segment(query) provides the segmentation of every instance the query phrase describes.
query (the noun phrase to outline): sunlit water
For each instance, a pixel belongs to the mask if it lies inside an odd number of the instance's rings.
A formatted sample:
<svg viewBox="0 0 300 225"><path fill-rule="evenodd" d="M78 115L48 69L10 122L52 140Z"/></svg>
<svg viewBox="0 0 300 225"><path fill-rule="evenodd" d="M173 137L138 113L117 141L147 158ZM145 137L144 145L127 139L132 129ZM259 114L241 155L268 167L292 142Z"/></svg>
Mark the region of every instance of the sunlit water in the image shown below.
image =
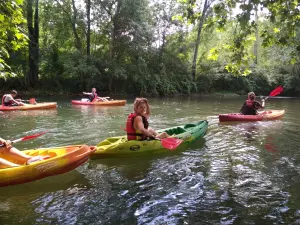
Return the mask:
<svg viewBox="0 0 300 225"><path fill-rule="evenodd" d="M238 111L244 99L240 97L201 97L188 98L175 98L150 99L152 109L151 126L156 129L207 119L210 126L205 137L194 144L187 150L155 155L131 158L93 160L68 173L25 184L0 188L0 224L154 224L300 224L300 159L299 122L300 99L290 98L268 99L266 109L285 109L286 113L282 119L274 121L245 123L219 123L216 114ZM131 112L133 99L128 99L128 104L124 107L105 107L72 106L69 99L58 99L58 108L54 110L14 112L6 112L0 115L0 136L7 139L14 139L43 131L49 131L44 136L28 141L15 144L16 148L23 149L79 144L95 145L106 137L122 135L127 115ZM54 99L40 99L53 102Z"/></svg>

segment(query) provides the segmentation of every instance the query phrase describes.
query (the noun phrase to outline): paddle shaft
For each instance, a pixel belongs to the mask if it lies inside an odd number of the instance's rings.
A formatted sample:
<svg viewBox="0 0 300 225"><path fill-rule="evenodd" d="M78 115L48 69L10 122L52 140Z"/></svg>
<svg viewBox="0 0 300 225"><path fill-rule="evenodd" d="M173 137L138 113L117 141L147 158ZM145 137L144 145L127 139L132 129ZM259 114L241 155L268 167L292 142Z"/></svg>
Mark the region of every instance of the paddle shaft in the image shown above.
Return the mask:
<svg viewBox="0 0 300 225"><path fill-rule="evenodd" d="M26 136L22 138L21 138L11 141L11 144L17 143L18 142L27 140L35 138L40 136L48 132L43 132L41 133L32 135ZM6 145L2 144L1 143L0 147L4 147Z"/></svg>

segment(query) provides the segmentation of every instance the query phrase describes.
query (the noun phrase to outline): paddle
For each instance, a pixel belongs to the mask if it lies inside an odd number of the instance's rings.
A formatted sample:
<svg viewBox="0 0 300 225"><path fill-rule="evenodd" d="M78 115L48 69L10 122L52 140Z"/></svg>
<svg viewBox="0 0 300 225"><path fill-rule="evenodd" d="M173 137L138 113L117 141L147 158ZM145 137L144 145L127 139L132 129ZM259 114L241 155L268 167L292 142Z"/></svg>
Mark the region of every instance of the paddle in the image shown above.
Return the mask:
<svg viewBox="0 0 300 225"><path fill-rule="evenodd" d="M100 100L104 102L110 101L107 99L111 97L102 97L96 96L98 97L94 98L95 99L91 102L98 102L96 101Z"/></svg>
<svg viewBox="0 0 300 225"><path fill-rule="evenodd" d="M37 103L35 98L30 98L29 101L30 104L37 104Z"/></svg>
<svg viewBox="0 0 300 225"><path fill-rule="evenodd" d="M23 101L27 101L31 104L37 104L37 103L35 98L31 98L28 100L20 100Z"/></svg>
<svg viewBox="0 0 300 225"><path fill-rule="evenodd" d="M183 141L182 139L174 138L168 138L158 139L157 137L157 140L160 140L163 147L170 150L175 150Z"/></svg>
<svg viewBox="0 0 300 225"><path fill-rule="evenodd" d="M273 97L278 95L283 91L283 87L281 86L279 86L273 90L269 95L269 96L265 98L266 101L269 97Z"/></svg>
<svg viewBox="0 0 300 225"><path fill-rule="evenodd" d="M28 140L31 139L36 138L48 132L45 132L47 131L40 133L39 134L35 134L23 137L24 138L21 138L11 141L11 144L16 143L22 141ZM1 147L2 147L5 145L3 144L1 145L0 146Z"/></svg>
<svg viewBox="0 0 300 225"><path fill-rule="evenodd" d="M107 99L111 97L97 97L100 99L104 102L110 101Z"/></svg>

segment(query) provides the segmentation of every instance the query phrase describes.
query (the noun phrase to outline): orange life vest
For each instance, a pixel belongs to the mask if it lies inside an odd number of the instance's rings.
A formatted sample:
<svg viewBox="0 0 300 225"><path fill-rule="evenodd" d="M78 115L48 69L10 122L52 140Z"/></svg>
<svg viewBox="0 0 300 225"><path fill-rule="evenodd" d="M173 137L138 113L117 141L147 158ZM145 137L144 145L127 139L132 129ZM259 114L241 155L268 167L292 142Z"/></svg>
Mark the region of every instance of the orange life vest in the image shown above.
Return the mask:
<svg viewBox="0 0 300 225"><path fill-rule="evenodd" d="M130 140L142 140L144 136L143 134L137 132L134 128L134 120L137 115L136 113L130 113L128 116L126 124L127 139ZM149 125L147 118L144 116L142 116L142 118L145 130L146 129L148 129Z"/></svg>

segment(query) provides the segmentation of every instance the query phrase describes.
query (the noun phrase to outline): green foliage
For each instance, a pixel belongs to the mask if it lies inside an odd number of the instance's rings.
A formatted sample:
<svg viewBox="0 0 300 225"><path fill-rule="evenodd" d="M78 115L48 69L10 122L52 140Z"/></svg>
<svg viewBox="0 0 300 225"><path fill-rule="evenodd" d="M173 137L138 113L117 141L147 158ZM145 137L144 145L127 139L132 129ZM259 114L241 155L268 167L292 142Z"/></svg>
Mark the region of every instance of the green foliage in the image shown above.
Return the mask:
<svg viewBox="0 0 300 225"><path fill-rule="evenodd" d="M285 94L300 95L299 60L300 44L299 33L299 11L294 1L253 1L243 2L235 0L216 2L219 4L212 4L213 0L207 1L213 8L208 9L203 26L196 64L196 81L191 76L191 64L197 39L198 23L202 14L202 2L198 1L174 0L163 1L133 0L91 0L91 57L86 56L87 32L87 20L85 3L72 5L72 0L44 0L39 3L40 23L40 48L39 87L56 92L66 91L79 92L95 86L102 92L111 92L145 96L154 96L179 94L223 92L227 91L240 94L245 94L250 91L254 91L258 94L267 94L278 85L284 85ZM0 72L2 77L9 68L17 75L1 81L6 87L28 88L24 82L24 75L28 69L28 49L22 48L26 43L23 27L24 21L20 6L22 0L9 0L0 2ZM259 8L268 9L269 13L265 15ZM259 19L253 19L257 8ZM253 47L257 43L257 53L253 53Z"/></svg>
<svg viewBox="0 0 300 225"><path fill-rule="evenodd" d="M8 65L7 60L10 56L12 52L19 50L26 45L27 38L23 31L22 26L25 22L24 18L22 14L21 5L23 4L23 0L7 0L5 1L0 1L0 25L1 23L0 30L0 77L14 76L15 74L9 70L12 68Z"/></svg>
<svg viewBox="0 0 300 225"><path fill-rule="evenodd" d="M256 32L256 29L258 25L251 16L258 8L267 9L270 13L266 17L273 25L263 30L260 36L262 39L262 46L267 47L272 45L287 46L293 46L297 49L298 46L300 46L300 42L295 38L297 33L297 27L300 21L300 15L297 1L292 0L284 1L266 1L260 0L240 3L238 0L231 0L228 5L221 3L214 8L216 8L215 12L218 18L219 17L224 15L224 10L229 12L237 6L237 3L239 3L240 12L234 17L237 24L237 28L233 36L232 49L234 53L230 57L231 62L226 67L231 73L241 74L248 70L249 74L249 62L252 57L248 51L244 51L247 46L247 39ZM296 63L297 58L293 56L292 63ZM224 23L219 23L218 26L222 28L224 27ZM291 54L295 54L293 51Z"/></svg>

